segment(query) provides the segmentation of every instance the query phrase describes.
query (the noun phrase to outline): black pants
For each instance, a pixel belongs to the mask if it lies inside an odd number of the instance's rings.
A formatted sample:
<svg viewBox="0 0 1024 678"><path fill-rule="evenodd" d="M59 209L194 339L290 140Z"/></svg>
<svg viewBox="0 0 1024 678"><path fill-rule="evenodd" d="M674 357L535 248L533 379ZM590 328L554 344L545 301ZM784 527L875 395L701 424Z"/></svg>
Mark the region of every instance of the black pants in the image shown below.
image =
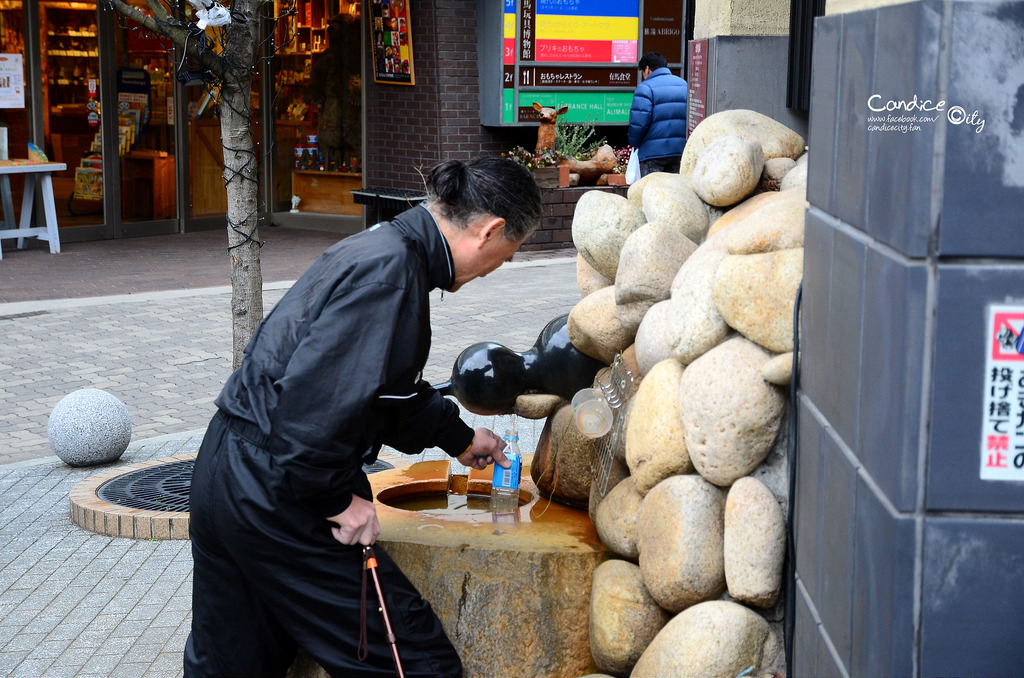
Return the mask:
<svg viewBox="0 0 1024 678"><path fill-rule="evenodd" d="M639 167L641 177L657 172L678 173L680 169L681 157L667 157L657 158L641 161Z"/></svg>
<svg viewBox="0 0 1024 678"><path fill-rule="evenodd" d="M273 461L255 427L218 413L211 422L199 452L191 486L190 527L194 565L192 630L183 653L185 678L243 676L270 678L284 676L300 647L335 678L396 676L395 666L378 606L371 576L368 581L366 621L370 652L365 662L357 659L363 562L362 547L341 545L331 536L330 522L283 498L287 496L286 478ZM405 676L461 677L463 668L435 613L381 547L375 546L379 575Z"/></svg>

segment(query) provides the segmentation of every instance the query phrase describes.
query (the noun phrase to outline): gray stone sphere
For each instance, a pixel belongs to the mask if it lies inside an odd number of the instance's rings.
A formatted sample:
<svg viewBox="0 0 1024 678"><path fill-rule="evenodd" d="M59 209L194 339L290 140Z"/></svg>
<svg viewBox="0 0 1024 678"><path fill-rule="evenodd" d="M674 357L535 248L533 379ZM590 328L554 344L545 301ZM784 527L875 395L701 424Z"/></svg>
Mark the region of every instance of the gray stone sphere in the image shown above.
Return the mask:
<svg viewBox="0 0 1024 678"><path fill-rule="evenodd" d="M103 390L88 388L72 392L60 400L51 413L48 423L48 435L51 446L58 457L70 466L89 466L113 462L120 458L131 441L132 425L127 408L118 398Z"/></svg>

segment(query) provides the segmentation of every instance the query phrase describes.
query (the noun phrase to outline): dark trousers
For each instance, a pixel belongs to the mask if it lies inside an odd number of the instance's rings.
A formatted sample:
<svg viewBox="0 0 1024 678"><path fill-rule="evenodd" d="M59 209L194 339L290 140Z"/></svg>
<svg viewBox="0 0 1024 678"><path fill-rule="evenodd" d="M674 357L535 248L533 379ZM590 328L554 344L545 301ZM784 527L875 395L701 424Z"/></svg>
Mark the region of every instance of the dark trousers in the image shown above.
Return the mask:
<svg viewBox="0 0 1024 678"><path fill-rule="evenodd" d="M639 168L641 177L657 172L679 173L681 157L664 157L640 161Z"/></svg>
<svg viewBox="0 0 1024 678"><path fill-rule="evenodd" d="M200 449L193 474L190 502L190 531L194 564L192 629L184 653L185 678L244 676L267 678L284 676L300 646L334 678L388 677L397 675L371 576L368 580L366 623L370 651L365 661L357 659L360 628L360 597L363 567L362 547L341 545L331 535L329 522L288 499L287 479L274 462L254 426L219 413L212 421ZM434 611L379 545L374 547L380 579L405 676L462 677L462 666Z"/></svg>

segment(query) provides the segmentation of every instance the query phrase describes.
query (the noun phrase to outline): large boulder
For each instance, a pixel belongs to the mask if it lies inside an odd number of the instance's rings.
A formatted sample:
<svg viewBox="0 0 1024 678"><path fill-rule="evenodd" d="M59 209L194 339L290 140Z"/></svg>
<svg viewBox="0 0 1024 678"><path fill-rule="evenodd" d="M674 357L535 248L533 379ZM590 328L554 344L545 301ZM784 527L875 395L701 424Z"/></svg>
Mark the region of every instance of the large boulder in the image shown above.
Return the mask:
<svg viewBox="0 0 1024 678"><path fill-rule="evenodd" d="M683 234L691 240L698 243L704 240L709 224L708 213L697 194L676 175L668 175L676 180L660 180L653 182L645 188L642 194L642 209L648 221L660 222L674 226Z"/></svg>
<svg viewBox="0 0 1024 678"><path fill-rule="evenodd" d="M585 437L573 423L571 406L567 403L547 419L541 433L530 469L531 477L542 494L566 505L583 508L587 507L594 475L593 470L598 452L598 440Z"/></svg>
<svg viewBox="0 0 1024 678"><path fill-rule="evenodd" d="M669 316L671 312L671 300L666 300L654 304L646 313L637 330L634 344L639 376L643 376L649 373L650 369L657 363L670 358L674 359L672 349L668 341L668 330Z"/></svg>
<svg viewBox="0 0 1024 678"><path fill-rule="evenodd" d="M597 567L594 572L590 611L590 649L595 662L599 669L618 676L627 676L649 644L669 620L670 615L658 606L645 587L640 569L637 565L621 560L608 560Z"/></svg>
<svg viewBox="0 0 1024 678"><path fill-rule="evenodd" d="M716 485L726 487L749 473L766 458L778 433L786 403L783 393L779 388L764 381L761 375L763 366L770 356L762 348L742 337L734 337L710 350L687 367L680 381L679 400L686 444L695 469L705 478Z"/></svg>
<svg viewBox="0 0 1024 678"><path fill-rule="evenodd" d="M738 601L760 607L770 607L777 601L781 587L786 541L786 528L784 515L770 490L760 481L751 477L744 477L736 481L729 490L725 506L724 539L724 564L728 593Z"/></svg>
<svg viewBox="0 0 1024 678"><path fill-rule="evenodd" d="M643 498L636 490L632 477L626 477L616 484L600 502L594 514L593 522L598 535L604 545L613 552L622 557L633 561L637 560L639 553L637 546L637 527Z"/></svg>
<svg viewBox="0 0 1024 678"><path fill-rule="evenodd" d="M724 229L708 239L683 263L672 283L670 297L671 308L668 317L666 339L675 358L685 365L690 363L725 338L730 329L719 312L714 300L714 283L717 267L728 255L725 238L729 229Z"/></svg>
<svg viewBox="0 0 1024 678"><path fill-rule="evenodd" d="M637 492L644 496L660 482L670 476L693 472L693 466L686 449L685 438L678 407L678 396L679 384L683 374L683 367L675 360L670 358L659 363L645 376L633 398L634 408L626 434L626 457Z"/></svg>
<svg viewBox="0 0 1024 678"><path fill-rule="evenodd" d="M734 678L741 675L764 677L774 672L785 672L785 660L784 647L764 618L740 604L728 601L710 601L695 605L679 614L664 626L635 665L630 678L700 677L705 678Z"/></svg>
<svg viewBox="0 0 1024 678"><path fill-rule="evenodd" d="M734 109L713 114L700 122L689 136L680 162L680 174L692 174L699 158L710 143L719 137L727 135L748 136L759 140L765 159L784 157L796 159L804 152L806 146L805 141L799 134L769 117L748 109Z"/></svg>
<svg viewBox="0 0 1024 678"><path fill-rule="evenodd" d="M649 300L652 304L669 298L673 279L684 261L697 249L697 245L675 225L667 222L648 222L630 235L623 246L615 282L615 298L617 305Z"/></svg>
<svg viewBox="0 0 1024 678"><path fill-rule="evenodd" d="M803 247L759 254L731 255L723 259L717 267L713 289L715 304L725 322L749 339L775 353L789 352L793 350L793 316L797 292L802 279Z"/></svg>
<svg viewBox="0 0 1024 678"><path fill-rule="evenodd" d="M610 286L614 284L613 280L607 278L591 266L582 255L578 254L576 259L577 267L577 284L582 299L601 288Z"/></svg>
<svg viewBox="0 0 1024 678"><path fill-rule="evenodd" d="M607 364L612 362L616 354L622 351L632 343L636 332L625 327L617 317L614 286L599 289L578 302L570 312L567 324L569 340L577 350Z"/></svg>
<svg viewBox="0 0 1024 678"><path fill-rule="evenodd" d="M727 241L728 251L732 254L753 254L802 247L804 243L804 232L805 214L808 203L799 191L787 191L769 194L776 197L764 202L763 206L742 219L731 229Z"/></svg>
<svg viewBox="0 0 1024 678"><path fill-rule="evenodd" d="M610 281L615 279L621 250L628 236L646 221L644 213L632 205L627 198L617 194L598 190L583 193L575 208L572 224L572 238L578 253L598 272Z"/></svg>
<svg viewBox="0 0 1024 678"><path fill-rule="evenodd" d="M693 189L699 198L710 205L723 206L737 204L752 193L757 186L762 174L765 160L760 144L755 139L734 135L724 135L712 141L703 152L695 165L692 177Z"/></svg>
<svg viewBox="0 0 1024 678"><path fill-rule="evenodd" d="M721 217L714 221L708 232L708 238L732 223L740 221L755 212L777 200L805 200L802 192L787 192L779 191L773 192L759 193L728 209Z"/></svg>
<svg viewBox="0 0 1024 678"><path fill-rule="evenodd" d="M660 183L667 183L671 185L681 184L689 188L689 183L677 173L655 172L642 177L628 187L627 192L627 198L634 207L639 210L643 211L643 192L650 186L656 185Z"/></svg>
<svg viewBox="0 0 1024 678"><path fill-rule="evenodd" d="M618 459L613 457L610 461L601 463L607 463L607 469L598 469L591 487L588 511L591 522L596 526L598 522L598 511L613 489L630 477L629 470L624 458ZM632 540L635 546L635 534ZM640 513L637 509L637 518Z"/></svg>
<svg viewBox="0 0 1024 678"><path fill-rule="evenodd" d="M696 475L675 475L661 482L645 496L641 508L638 535L639 563L645 583L653 598L665 609L674 613L696 603L717 598L725 590L723 545L725 492Z"/></svg>

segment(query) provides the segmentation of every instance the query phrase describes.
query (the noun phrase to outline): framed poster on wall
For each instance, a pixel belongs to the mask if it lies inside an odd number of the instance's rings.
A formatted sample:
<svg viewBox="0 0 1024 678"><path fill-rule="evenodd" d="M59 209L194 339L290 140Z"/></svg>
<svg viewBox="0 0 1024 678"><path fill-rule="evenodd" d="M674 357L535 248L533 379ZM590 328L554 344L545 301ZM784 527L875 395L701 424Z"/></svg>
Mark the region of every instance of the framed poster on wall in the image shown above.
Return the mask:
<svg viewBox="0 0 1024 678"><path fill-rule="evenodd" d="M369 22L373 59L373 72L375 82L392 84L415 85L413 61L412 40L409 0L369 0Z"/></svg>

